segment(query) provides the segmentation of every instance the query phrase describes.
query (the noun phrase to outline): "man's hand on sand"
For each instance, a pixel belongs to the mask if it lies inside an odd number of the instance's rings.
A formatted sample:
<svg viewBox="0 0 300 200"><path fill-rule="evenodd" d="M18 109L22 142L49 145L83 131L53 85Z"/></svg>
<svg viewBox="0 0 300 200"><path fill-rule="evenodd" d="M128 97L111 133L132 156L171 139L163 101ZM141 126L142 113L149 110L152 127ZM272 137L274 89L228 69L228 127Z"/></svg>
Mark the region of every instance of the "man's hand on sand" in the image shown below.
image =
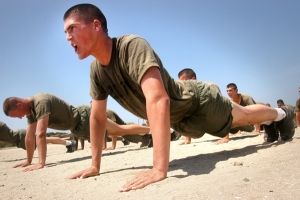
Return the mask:
<svg viewBox="0 0 300 200"><path fill-rule="evenodd" d="M140 173L131 181L126 184L121 188L120 192L127 192L131 190L134 190L143 188L148 185L162 180L166 178L166 173L164 173L156 169L152 169Z"/></svg>
<svg viewBox="0 0 300 200"><path fill-rule="evenodd" d="M45 165L46 164L36 163L38 164L34 164L25 168L23 171L26 172L40 169L44 167Z"/></svg>
<svg viewBox="0 0 300 200"><path fill-rule="evenodd" d="M30 163L26 160L13 166L13 168L21 167L25 167L31 165L31 163Z"/></svg>
<svg viewBox="0 0 300 200"><path fill-rule="evenodd" d="M90 168L80 171L68 177L70 179L83 178L92 177L90 176L95 176L99 175L99 170L95 167L90 167Z"/></svg>

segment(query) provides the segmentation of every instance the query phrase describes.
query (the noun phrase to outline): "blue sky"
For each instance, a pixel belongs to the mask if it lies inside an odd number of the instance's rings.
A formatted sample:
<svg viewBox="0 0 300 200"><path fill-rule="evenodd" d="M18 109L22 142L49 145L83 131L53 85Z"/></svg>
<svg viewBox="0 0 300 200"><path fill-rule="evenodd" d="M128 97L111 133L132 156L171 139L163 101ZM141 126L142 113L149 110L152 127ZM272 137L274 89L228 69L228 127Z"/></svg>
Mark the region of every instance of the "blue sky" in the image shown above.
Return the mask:
<svg viewBox="0 0 300 200"><path fill-rule="evenodd" d="M288 104L295 104L298 94L297 89L300 85L300 1L296 0L162 0L143 1L139 0L129 0L123 1L111 0L101 1L88 1L98 6L107 17L109 33L111 37L132 33L140 35L146 38L159 55L165 66L171 75L176 78L179 70L185 67L193 68L196 72L199 80L211 81L219 85L223 94L227 96L225 87L230 82L235 82L238 86L240 92L250 95L258 102L268 102L275 107L277 99L281 98ZM9 0L1 2L0 11L1 36L0 41L0 97L1 105L6 97L13 96L28 97L40 92L48 92L60 97L69 103L75 106L89 103L89 67L92 57L83 60L79 60L65 38L62 18L65 11L71 6L84 1L72 1L50 0L46 1L30 0L25 1ZM124 120L139 123L138 118L126 111L111 98L108 104L109 108L117 112ZM1 110L0 120L5 122L12 128L26 128L26 119L14 119L6 117Z"/></svg>

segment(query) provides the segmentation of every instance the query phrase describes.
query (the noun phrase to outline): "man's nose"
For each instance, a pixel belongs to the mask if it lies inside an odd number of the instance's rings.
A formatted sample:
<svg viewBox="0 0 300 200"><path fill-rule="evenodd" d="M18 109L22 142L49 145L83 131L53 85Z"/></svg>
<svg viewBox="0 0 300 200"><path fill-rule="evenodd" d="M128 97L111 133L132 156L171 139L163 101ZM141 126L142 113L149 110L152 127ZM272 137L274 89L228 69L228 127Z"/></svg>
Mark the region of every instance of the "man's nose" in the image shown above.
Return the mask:
<svg viewBox="0 0 300 200"><path fill-rule="evenodd" d="M71 34L67 33L66 32L66 37L67 41L70 41L72 37Z"/></svg>

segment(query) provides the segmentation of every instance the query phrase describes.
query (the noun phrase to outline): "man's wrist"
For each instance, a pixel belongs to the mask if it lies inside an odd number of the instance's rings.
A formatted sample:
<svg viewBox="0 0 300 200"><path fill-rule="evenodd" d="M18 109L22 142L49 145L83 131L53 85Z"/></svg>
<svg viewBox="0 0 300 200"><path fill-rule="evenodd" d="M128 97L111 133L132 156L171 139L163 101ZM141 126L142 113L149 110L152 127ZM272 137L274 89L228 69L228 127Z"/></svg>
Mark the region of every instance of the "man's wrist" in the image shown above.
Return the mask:
<svg viewBox="0 0 300 200"><path fill-rule="evenodd" d="M99 172L100 168L100 162L94 161L92 161L91 169L92 168L93 168Z"/></svg>
<svg viewBox="0 0 300 200"><path fill-rule="evenodd" d="M42 164L40 165L45 166L45 162L39 162L39 164Z"/></svg>

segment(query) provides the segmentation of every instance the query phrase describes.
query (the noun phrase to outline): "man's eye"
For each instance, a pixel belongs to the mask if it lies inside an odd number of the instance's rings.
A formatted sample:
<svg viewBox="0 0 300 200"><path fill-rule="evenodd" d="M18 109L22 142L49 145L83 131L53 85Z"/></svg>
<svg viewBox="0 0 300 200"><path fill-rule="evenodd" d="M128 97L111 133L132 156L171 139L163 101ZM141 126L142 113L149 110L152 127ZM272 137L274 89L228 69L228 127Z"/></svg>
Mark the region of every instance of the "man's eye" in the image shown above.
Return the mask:
<svg viewBox="0 0 300 200"><path fill-rule="evenodd" d="M74 26L69 26L68 30L66 31L69 33L73 32Z"/></svg>

